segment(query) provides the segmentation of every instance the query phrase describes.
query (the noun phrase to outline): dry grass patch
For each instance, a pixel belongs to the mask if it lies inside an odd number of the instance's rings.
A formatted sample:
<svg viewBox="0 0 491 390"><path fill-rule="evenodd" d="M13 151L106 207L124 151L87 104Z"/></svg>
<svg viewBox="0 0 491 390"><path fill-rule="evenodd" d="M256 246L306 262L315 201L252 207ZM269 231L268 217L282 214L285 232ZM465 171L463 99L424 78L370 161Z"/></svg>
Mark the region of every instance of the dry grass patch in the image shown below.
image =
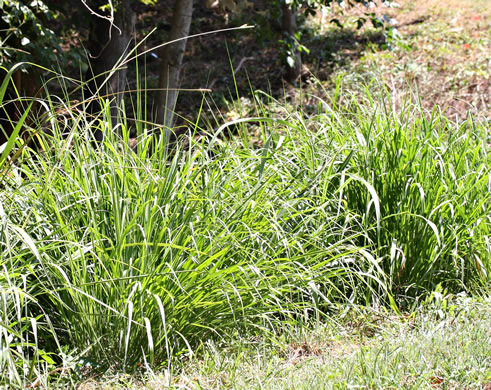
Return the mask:
<svg viewBox="0 0 491 390"><path fill-rule="evenodd" d="M436 104L444 107L451 118L464 118L469 110L487 117L490 115L491 82L490 77L490 18L491 14L489 2L464 0L427 1L419 0L411 1L403 0L399 10L392 10L388 13L395 19L404 41L410 45L411 49L398 48L391 52L382 53L370 52L365 55L364 59L367 66L379 68L384 81L390 90L396 102L401 102L408 84L417 87L424 107L430 109Z"/></svg>

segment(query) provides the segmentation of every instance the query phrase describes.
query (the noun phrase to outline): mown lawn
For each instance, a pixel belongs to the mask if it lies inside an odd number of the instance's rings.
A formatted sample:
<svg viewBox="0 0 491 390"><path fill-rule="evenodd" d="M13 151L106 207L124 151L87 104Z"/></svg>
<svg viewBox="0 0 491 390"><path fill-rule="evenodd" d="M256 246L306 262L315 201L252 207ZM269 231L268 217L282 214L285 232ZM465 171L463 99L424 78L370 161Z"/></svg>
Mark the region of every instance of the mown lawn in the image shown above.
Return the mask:
<svg viewBox="0 0 491 390"><path fill-rule="evenodd" d="M451 297L436 292L410 315L398 317L388 312L365 309L354 310L345 317L328 320L311 328L302 328L282 336L281 341L268 339L244 339L231 343L206 343L198 357L192 359L173 371L154 372L132 377L121 375L107 376L98 380L89 380L79 387L84 390L102 388L116 389L125 388L152 389L156 388L225 389L349 389L354 388L389 389L487 389L491 386L490 335L489 329L491 309L489 299L474 299L463 296Z"/></svg>

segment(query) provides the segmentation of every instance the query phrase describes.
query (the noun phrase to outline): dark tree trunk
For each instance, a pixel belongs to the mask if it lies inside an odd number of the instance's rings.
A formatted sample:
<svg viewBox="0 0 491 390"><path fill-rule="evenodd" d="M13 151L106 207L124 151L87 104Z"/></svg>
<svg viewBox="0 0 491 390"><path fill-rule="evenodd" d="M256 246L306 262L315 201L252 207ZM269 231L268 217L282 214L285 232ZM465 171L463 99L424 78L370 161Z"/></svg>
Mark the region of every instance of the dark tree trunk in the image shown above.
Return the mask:
<svg viewBox="0 0 491 390"><path fill-rule="evenodd" d="M186 38L189 34L193 10L193 0L176 0L175 4L171 30L169 38L169 42L178 39L180 40L172 44L165 46L162 52L162 57L160 70L159 89L156 99L156 122L164 126L164 129L167 139L170 135L174 121L174 109L177 101L181 67L186 46L187 40L182 38Z"/></svg>
<svg viewBox="0 0 491 390"><path fill-rule="evenodd" d="M282 8L282 28L284 33L289 37L293 39L295 34L297 31L296 13L296 9L292 9L289 5L283 3ZM294 65L293 67L288 65L288 68L286 77L289 82L295 83L301 75L302 61L300 52L294 45L293 49Z"/></svg>
<svg viewBox="0 0 491 390"><path fill-rule="evenodd" d="M111 100L111 116L113 123L118 123L118 113L125 88L127 71L127 67L118 68L118 66L128 53L135 25L136 18L129 4L129 0L120 0L114 3L116 7L113 22L93 15L91 17L93 24L89 39L88 48L91 58L90 67L87 73L87 79L91 80L88 84L91 97L104 96ZM96 115L101 109L98 100L93 100L89 105L89 112ZM99 142L103 139L103 134L99 131L94 135Z"/></svg>

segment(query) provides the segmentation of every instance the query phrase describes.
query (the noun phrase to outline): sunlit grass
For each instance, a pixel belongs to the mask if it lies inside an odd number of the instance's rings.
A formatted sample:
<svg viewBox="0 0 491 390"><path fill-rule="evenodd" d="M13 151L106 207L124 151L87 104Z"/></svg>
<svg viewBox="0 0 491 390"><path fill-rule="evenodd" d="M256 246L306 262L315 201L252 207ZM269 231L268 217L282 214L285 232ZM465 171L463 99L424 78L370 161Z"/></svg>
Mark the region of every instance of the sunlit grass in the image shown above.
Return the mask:
<svg viewBox="0 0 491 390"><path fill-rule="evenodd" d="M140 379L119 377L107 378L100 382L113 389L128 388L177 388L186 386L197 389L229 388L234 389L339 389L364 388L432 389L438 386L442 388L485 388L490 380L490 337L489 333L490 315L489 299L476 301L465 297L450 297L438 293L433 295L410 316L398 317L384 311L355 310L337 323L331 322L316 325L312 328L304 328L288 334L280 346L263 341L240 340L224 345L208 342L201 357L183 365L181 370L172 375L166 372L152 372Z"/></svg>
<svg viewBox="0 0 491 390"><path fill-rule="evenodd" d="M452 292L479 290L489 282L489 181L488 128L471 118L456 125L436 111L428 117L412 104L400 113L388 111L389 104L366 95L367 102L353 101L346 109L320 101L318 114L307 116L299 110L268 115L264 106L258 106L259 117L220 127L221 132L237 127L243 136L224 141L221 133L193 142L194 125L189 129L187 148L178 143L172 151L156 134L152 141L143 138L144 128L138 129L141 142L135 152L128 147L129 130L123 117L116 130L107 106L98 118L70 109L65 122L50 121L51 136L39 134L49 147L37 156L25 149L15 168L3 160L10 173L2 177L0 197L1 304L0 363L4 383L22 388L27 384L48 385L48 380L77 380L103 370L134 371L140 367L167 368L180 359L189 359L205 340L223 341L233 337L257 337L275 339L290 327L307 325L339 313L339 308L349 304L382 305L396 312L435 290L440 285ZM251 123L261 128L261 139L252 146L246 131ZM106 134L103 144L95 145L91 140L95 127Z"/></svg>

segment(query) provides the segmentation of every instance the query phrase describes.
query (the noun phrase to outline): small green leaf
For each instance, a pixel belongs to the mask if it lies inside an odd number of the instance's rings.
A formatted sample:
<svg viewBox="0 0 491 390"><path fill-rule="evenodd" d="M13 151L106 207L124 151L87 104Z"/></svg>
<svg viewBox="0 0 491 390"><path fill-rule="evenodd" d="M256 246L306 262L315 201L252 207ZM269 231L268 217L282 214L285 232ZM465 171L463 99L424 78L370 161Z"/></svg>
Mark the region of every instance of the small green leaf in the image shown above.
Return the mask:
<svg viewBox="0 0 491 390"><path fill-rule="evenodd" d="M360 17L356 22L357 27L356 25L357 30L361 29L365 23L366 22L366 18L364 18Z"/></svg>

